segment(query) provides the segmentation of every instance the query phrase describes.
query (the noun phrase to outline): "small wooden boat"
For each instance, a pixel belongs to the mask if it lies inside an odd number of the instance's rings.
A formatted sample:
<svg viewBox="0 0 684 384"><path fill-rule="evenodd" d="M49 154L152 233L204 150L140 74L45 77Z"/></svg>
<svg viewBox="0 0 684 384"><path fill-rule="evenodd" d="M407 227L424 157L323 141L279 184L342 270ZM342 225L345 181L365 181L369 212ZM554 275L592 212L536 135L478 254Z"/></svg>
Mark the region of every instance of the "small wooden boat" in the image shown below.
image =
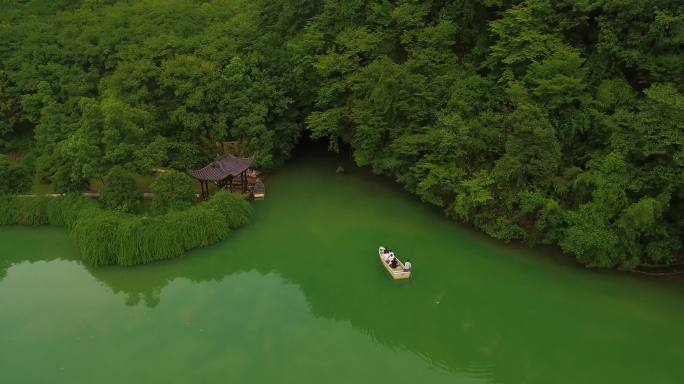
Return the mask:
<svg viewBox="0 0 684 384"><path fill-rule="evenodd" d="M254 186L253 195L254 199L259 200L260 200L264 199L265 195L265 186L261 180L257 178Z"/></svg>
<svg viewBox="0 0 684 384"><path fill-rule="evenodd" d="M386 247L380 246L378 251L381 264L385 267L392 277L392 278L396 280L401 279L408 279L411 275L411 271L404 271L404 264L395 256L397 260L397 267L393 269L385 262L383 258L383 254Z"/></svg>

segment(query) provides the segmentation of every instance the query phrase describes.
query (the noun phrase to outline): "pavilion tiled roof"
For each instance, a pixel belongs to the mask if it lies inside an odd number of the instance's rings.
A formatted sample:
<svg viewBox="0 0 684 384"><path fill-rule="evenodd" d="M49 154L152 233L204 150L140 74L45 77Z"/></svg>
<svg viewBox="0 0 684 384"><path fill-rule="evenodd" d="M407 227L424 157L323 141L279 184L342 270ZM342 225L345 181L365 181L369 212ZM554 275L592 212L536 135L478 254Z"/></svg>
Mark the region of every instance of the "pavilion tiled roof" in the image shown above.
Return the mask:
<svg viewBox="0 0 684 384"><path fill-rule="evenodd" d="M253 162L253 157L247 158L238 158L231 155L227 155L211 163L203 168L195 170L188 170L188 174L199 180L208 181L220 181L232 176L234 177L247 170Z"/></svg>

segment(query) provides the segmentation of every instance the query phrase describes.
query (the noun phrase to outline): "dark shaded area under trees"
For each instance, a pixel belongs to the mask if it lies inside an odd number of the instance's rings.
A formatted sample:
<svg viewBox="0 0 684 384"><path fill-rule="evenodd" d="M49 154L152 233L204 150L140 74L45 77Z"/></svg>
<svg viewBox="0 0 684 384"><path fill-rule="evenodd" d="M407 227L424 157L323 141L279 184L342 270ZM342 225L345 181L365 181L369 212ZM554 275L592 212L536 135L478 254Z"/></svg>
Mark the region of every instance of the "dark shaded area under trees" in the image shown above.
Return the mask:
<svg viewBox="0 0 684 384"><path fill-rule="evenodd" d="M161 165L183 170L205 164L217 154L217 142L236 142L264 168L280 166L303 134L328 141L334 151L343 143L351 145L356 163L392 177L422 199L443 208L448 216L472 224L497 239L557 245L586 265L629 268L642 264L670 264L681 260L684 228L684 7L680 1L601 0L321 1L286 0L281 2L229 0L198 3L189 1L42 1L5 3L0 24L0 150L25 152L19 174L32 172L61 191L80 190L91 179L102 179L115 166L140 173Z"/></svg>

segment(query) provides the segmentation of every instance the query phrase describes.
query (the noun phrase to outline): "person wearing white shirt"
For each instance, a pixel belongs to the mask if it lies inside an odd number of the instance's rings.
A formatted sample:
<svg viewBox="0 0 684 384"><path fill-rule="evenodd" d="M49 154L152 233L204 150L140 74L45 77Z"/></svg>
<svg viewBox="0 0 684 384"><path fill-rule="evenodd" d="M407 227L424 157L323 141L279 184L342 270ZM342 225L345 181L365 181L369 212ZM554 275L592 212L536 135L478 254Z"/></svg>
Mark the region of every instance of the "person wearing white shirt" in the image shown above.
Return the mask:
<svg viewBox="0 0 684 384"><path fill-rule="evenodd" d="M390 253L386 248L383 252L383 259L388 265L390 261Z"/></svg>
<svg viewBox="0 0 684 384"><path fill-rule="evenodd" d="M406 259L408 260L404 263L404 272L410 272L412 268L412 264L411 264L410 260Z"/></svg>

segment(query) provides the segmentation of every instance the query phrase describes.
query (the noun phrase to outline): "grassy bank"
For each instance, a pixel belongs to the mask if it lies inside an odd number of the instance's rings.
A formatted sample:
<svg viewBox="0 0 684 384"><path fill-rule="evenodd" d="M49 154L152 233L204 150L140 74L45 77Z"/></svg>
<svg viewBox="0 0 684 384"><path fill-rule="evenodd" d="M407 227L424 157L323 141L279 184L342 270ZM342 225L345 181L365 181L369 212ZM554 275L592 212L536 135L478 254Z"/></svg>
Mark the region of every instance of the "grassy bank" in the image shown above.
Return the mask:
<svg viewBox="0 0 684 384"><path fill-rule="evenodd" d="M192 249L217 243L226 237L231 230L247 223L251 214L251 207L241 196L224 192L219 192L206 202L194 205L186 209L155 216L126 214L101 208L95 200L79 195L69 195L51 198L45 197L0 197L0 225L62 225L67 227L72 237L76 242L84 261L92 265L134 265L179 257Z"/></svg>

